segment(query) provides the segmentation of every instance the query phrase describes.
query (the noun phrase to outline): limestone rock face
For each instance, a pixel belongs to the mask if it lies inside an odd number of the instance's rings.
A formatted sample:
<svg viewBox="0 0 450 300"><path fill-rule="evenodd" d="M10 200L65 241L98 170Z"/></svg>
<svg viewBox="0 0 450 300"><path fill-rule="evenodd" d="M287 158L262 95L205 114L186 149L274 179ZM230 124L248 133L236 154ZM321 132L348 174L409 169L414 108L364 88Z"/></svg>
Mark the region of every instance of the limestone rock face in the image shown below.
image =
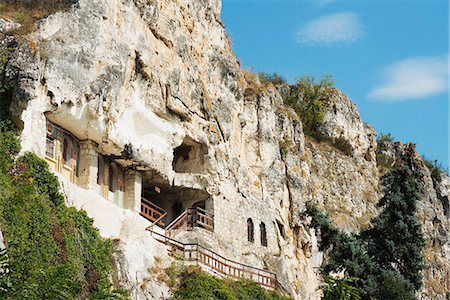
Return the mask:
<svg viewBox="0 0 450 300"><path fill-rule="evenodd" d="M0 33L7 33L12 31L21 27L22 26L18 23L10 20L3 19L0 19Z"/></svg>
<svg viewBox="0 0 450 300"><path fill-rule="evenodd" d="M221 0L97 0L81 0L70 11L53 14L40 22L39 30L20 40L3 34L0 48L15 48L5 68L3 85L12 93L11 110L15 121L22 129L22 149L45 156L46 144L46 118L82 140L90 140L98 146L98 152L118 159L124 167L143 174L143 181L155 177L167 187L196 189L198 198L206 193L212 199L215 225L213 233L197 230L181 233L179 239L198 242L226 257L275 272L282 287L297 299L318 299L320 279L317 269L322 264L323 254L318 249L316 233L304 213L308 204L316 204L328 212L333 220L344 230L351 232L367 227L371 218L378 213L377 203L382 195L379 177L384 173L380 158L386 159L386 165L392 165L402 146L393 144L378 147L374 130L363 122L354 104L340 91L334 89L320 133L327 139L318 142L304 135L302 123L293 110L285 106L278 90L270 84L264 86L244 75L233 53L220 17ZM157 243L144 229L150 224L136 212L116 208L92 192L75 187L61 178L69 204L86 210L93 217L103 236L115 239L118 282L131 290L133 299L158 299L168 295L167 286L149 275L149 268L167 268L171 260L165 248ZM432 297L448 293L449 251L449 209L450 179L445 176L433 179L425 164L423 170L423 199L419 212L427 239L427 264L423 294ZM181 145L195 149L185 158L202 157L190 163L173 155ZM255 242L247 240L247 221L250 217L255 225ZM260 227L265 224L268 246L261 246Z"/></svg>
<svg viewBox="0 0 450 300"><path fill-rule="evenodd" d="M363 157L369 161L375 160L374 152L376 148L376 139L377 135L374 129L369 125L364 123L361 118L355 104L344 94L340 91L333 88L327 102L327 110L325 117L324 124L319 127L319 132L324 136L329 139L340 148L349 154L356 157Z"/></svg>

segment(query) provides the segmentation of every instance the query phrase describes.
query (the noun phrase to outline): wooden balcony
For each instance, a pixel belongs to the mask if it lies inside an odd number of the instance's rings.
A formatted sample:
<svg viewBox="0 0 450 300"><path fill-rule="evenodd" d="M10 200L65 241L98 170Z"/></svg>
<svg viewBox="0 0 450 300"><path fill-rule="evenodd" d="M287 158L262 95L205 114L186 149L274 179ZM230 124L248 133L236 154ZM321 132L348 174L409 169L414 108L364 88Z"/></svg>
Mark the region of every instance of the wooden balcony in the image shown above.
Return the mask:
<svg viewBox="0 0 450 300"><path fill-rule="evenodd" d="M165 210L148 200L144 198L141 198L141 210L140 214L148 220L161 227L165 226L164 218L166 217L167 213Z"/></svg>
<svg viewBox="0 0 450 300"><path fill-rule="evenodd" d="M179 232L187 228L200 227L210 231L214 231L214 215L199 207L194 207L196 208L191 208L186 210L179 216L170 224L165 228L166 234L168 236L173 237Z"/></svg>
<svg viewBox="0 0 450 300"><path fill-rule="evenodd" d="M187 209L174 220L166 226L165 220L167 213L164 209L144 198L141 198L141 210L140 214L148 220L162 228L165 228L166 234L169 236L175 236L179 232L188 228L200 227L210 231L214 231L214 215L211 213L199 207L191 208Z"/></svg>

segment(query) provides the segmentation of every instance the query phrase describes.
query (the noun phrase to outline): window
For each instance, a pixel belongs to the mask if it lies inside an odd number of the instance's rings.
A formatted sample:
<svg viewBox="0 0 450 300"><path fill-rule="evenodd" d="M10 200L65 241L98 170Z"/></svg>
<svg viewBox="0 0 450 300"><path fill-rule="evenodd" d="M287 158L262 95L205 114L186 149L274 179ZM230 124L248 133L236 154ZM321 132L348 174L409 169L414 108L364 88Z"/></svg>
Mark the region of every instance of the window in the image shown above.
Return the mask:
<svg viewBox="0 0 450 300"><path fill-rule="evenodd" d="M97 180L97 184L99 185L103 185L104 181L104 164L103 159L101 155L98 155L98 165Z"/></svg>
<svg viewBox="0 0 450 300"><path fill-rule="evenodd" d="M47 136L46 143L46 156L50 157L51 158L55 158L55 139L51 136Z"/></svg>
<svg viewBox="0 0 450 300"><path fill-rule="evenodd" d="M261 221L260 228L260 232L261 244L262 246L266 246L267 248L267 242L266 227L264 223L262 222Z"/></svg>
<svg viewBox="0 0 450 300"><path fill-rule="evenodd" d="M67 137L63 139L63 145L62 156L64 164L69 165L71 161L72 155L72 144L69 138Z"/></svg>
<svg viewBox="0 0 450 300"><path fill-rule="evenodd" d="M121 170L120 168L117 182L118 188L118 190L123 192L124 190L124 173L122 168Z"/></svg>
<svg viewBox="0 0 450 300"><path fill-rule="evenodd" d="M47 120L47 131L45 155L50 165L53 169L61 174L72 183L77 183L79 168L78 170L79 160L79 140L69 132L53 124Z"/></svg>
<svg viewBox="0 0 450 300"><path fill-rule="evenodd" d="M108 171L108 187L109 191L114 192L114 169L112 163L108 161L107 167Z"/></svg>
<svg viewBox="0 0 450 300"><path fill-rule="evenodd" d="M248 241L253 243L254 241L254 227L253 222L251 218L248 218L247 223L247 229L248 237Z"/></svg>

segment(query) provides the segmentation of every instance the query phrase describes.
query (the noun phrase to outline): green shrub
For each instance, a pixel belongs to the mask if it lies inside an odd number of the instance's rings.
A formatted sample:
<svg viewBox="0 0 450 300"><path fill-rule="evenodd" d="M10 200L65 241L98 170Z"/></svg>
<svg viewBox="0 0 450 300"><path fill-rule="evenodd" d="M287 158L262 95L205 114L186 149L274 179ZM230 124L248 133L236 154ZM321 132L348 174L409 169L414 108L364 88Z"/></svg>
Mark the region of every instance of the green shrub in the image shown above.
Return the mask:
<svg viewBox="0 0 450 300"><path fill-rule="evenodd" d="M323 295L322 299L327 300L360 300L362 292L359 288L354 285L359 279L355 277L350 277L346 275L341 279L334 278L330 276L325 276L324 280L325 284L320 287L323 291Z"/></svg>
<svg viewBox="0 0 450 300"><path fill-rule="evenodd" d="M378 137L377 138L377 142L379 143L388 142L392 142L394 141L394 137L390 133L384 134L386 133L380 133Z"/></svg>
<svg viewBox="0 0 450 300"><path fill-rule="evenodd" d="M10 116L10 109L12 97L11 89L7 89L4 85L5 76L4 76L7 65L15 48L9 47L3 48L2 46L0 49L0 109L0 121L9 120Z"/></svg>
<svg viewBox="0 0 450 300"><path fill-rule="evenodd" d="M376 281L380 283L377 287L375 294L376 299L385 299L408 300L412 300L416 299L414 291L414 287L412 283L404 278L402 275L395 271L387 270L382 272L379 279Z"/></svg>
<svg viewBox="0 0 450 300"><path fill-rule="evenodd" d="M176 266L175 262L172 262L170 266L165 270L167 275L168 275L169 279L168 285L171 287L173 287L175 286L177 282L177 277L178 271L177 264Z"/></svg>
<svg viewBox="0 0 450 300"><path fill-rule="evenodd" d="M10 267L9 260L6 249L2 249L1 251L0 249L0 294L3 294L8 292L11 286L11 282Z"/></svg>
<svg viewBox="0 0 450 300"><path fill-rule="evenodd" d="M209 299L234 300L291 300L291 298L279 295L275 292L269 292L264 289L251 280L244 280L234 281L227 279L220 279L202 272L199 268L191 267L184 270L180 276L180 283L174 292L174 299L186 300Z"/></svg>
<svg viewBox="0 0 450 300"><path fill-rule="evenodd" d="M13 168L14 164L14 160L16 156L20 150L20 145L19 140L17 136L13 130L12 125L9 121L4 121L0 120L0 174L5 174L9 172Z"/></svg>
<svg viewBox="0 0 450 300"><path fill-rule="evenodd" d="M13 48L7 47L9 48L4 48L0 49L0 74L3 75L5 71L5 68L8 62L9 61L14 50L14 48ZM2 95L5 91L5 89L3 85L3 76L1 76L2 78L0 82L0 96L2 96L0 102L3 112L4 107L6 107L5 102L4 95Z"/></svg>
<svg viewBox="0 0 450 300"><path fill-rule="evenodd" d="M0 194L0 222L7 250L9 272L6 278L0 274L0 299L86 299L126 299L126 292L119 290L114 290L109 280L111 271L110 256L112 249L111 241L100 238L98 230L93 227L93 221L87 216L86 212L66 207L56 178L48 169L47 163L30 152L14 161L14 157L19 149L17 137L3 126L0 137L0 182L2 188ZM7 284L5 289L4 277Z"/></svg>
<svg viewBox="0 0 450 300"><path fill-rule="evenodd" d="M209 299L234 300L238 299L233 294L229 286L226 285L224 281L212 276L203 273L196 269L191 269L184 271L181 275L181 282L178 290L174 291L174 299L186 300Z"/></svg>
<svg viewBox="0 0 450 300"><path fill-rule="evenodd" d="M425 164L429 170L431 174L431 176L434 182L435 181L437 180L441 173L449 175L449 169L443 166L443 164L437 160L433 160L428 158L424 155L422 157Z"/></svg>
<svg viewBox="0 0 450 300"><path fill-rule="evenodd" d="M292 86L290 92L283 95L284 103L294 108L301 120L302 120L304 132L309 135L314 137L318 137L318 127L323 123L326 110L325 107L329 94L330 89L334 84L334 78L330 75L325 75L319 82L313 77L305 75L307 76L298 77L296 85Z"/></svg>
<svg viewBox="0 0 450 300"><path fill-rule="evenodd" d="M39 194L44 196L48 195L49 200L53 202L56 205L62 204L65 200L59 190L59 183L56 177L52 174L48 168L47 162L38 157L33 153L28 152L18 159L16 164L17 168L17 172L25 179L32 180L36 189Z"/></svg>
<svg viewBox="0 0 450 300"><path fill-rule="evenodd" d="M248 280L244 279L245 280L233 281L228 281L228 284L235 295L236 299L241 300L290 300L291 298L289 297L278 295L276 291L270 292L267 291L252 280Z"/></svg>
<svg viewBox="0 0 450 300"><path fill-rule="evenodd" d="M271 83L275 85L279 85L286 84L287 82L285 78L281 75L275 72L276 73L272 73L258 72L257 74L261 84L266 84L270 82Z"/></svg>

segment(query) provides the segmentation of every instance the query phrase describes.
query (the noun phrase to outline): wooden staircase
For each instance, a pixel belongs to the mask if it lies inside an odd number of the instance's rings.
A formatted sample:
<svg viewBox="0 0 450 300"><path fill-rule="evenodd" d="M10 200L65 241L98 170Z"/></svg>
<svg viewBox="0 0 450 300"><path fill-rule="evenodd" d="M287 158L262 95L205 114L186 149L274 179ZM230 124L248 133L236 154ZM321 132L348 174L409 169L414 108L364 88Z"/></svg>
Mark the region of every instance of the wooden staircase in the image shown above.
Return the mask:
<svg viewBox="0 0 450 300"><path fill-rule="evenodd" d="M182 258L185 262L198 265L206 272L224 278L226 277L236 279L249 279L254 281L261 286L269 290L281 287L277 281L276 274L271 272L228 259L196 243L182 243L174 238L178 233L189 228L198 227L211 231L214 231L214 215L207 211L199 207L187 209L174 220L166 226L164 220L167 214L163 209L142 197L141 208L141 215L153 222L147 229L156 240L169 246L171 252ZM160 227L158 231L164 232L163 234L153 229L154 224Z"/></svg>
<svg viewBox="0 0 450 300"><path fill-rule="evenodd" d="M171 247L171 251L181 254L181 258L186 262L197 265L202 268L205 272L224 278L241 279L249 279L254 281L259 285L269 290L282 287L278 283L275 273L254 267L232 260L226 258L196 243L183 243L163 234L157 232L150 228L146 228L156 240Z"/></svg>

